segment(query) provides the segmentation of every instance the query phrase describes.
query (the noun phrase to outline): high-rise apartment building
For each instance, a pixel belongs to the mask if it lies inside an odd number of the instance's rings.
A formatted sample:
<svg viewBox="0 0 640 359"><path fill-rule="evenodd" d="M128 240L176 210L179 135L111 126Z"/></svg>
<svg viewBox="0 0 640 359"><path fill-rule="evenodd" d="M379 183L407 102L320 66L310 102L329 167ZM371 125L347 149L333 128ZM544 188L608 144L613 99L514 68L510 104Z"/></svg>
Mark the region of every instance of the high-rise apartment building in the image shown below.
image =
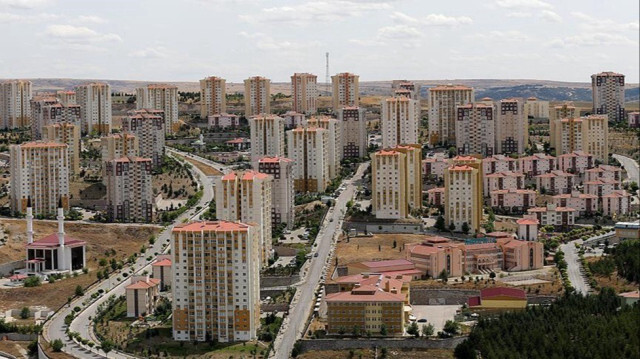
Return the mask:
<svg viewBox="0 0 640 359"><path fill-rule="evenodd" d="M284 128L284 119L275 115L264 114L251 117L248 120L250 126L251 146L251 163L253 168L257 168L257 163L260 158L267 156L284 156L285 151Z"/></svg>
<svg viewBox="0 0 640 359"><path fill-rule="evenodd" d="M134 134L137 138L139 147L138 152L139 157L151 158L154 168L158 168L162 165L165 146L165 132L164 128L165 124L164 115L163 111L157 110L142 109L129 111L127 116L122 119L122 127L123 131Z"/></svg>
<svg viewBox="0 0 640 359"><path fill-rule="evenodd" d="M244 80L245 92L244 91L245 111L245 117L247 117L270 113L270 80L266 78L257 76Z"/></svg>
<svg viewBox="0 0 640 359"><path fill-rule="evenodd" d="M293 228L295 219L295 196L293 180L293 161L288 158L274 156L272 157L264 157L259 160L258 167L259 172L271 175L273 177L272 194L272 228L275 228L282 223L286 223L288 229Z"/></svg>
<svg viewBox="0 0 640 359"><path fill-rule="evenodd" d="M153 220L152 164L151 159L138 157L121 157L106 162L104 179L107 195L107 214L111 221L128 222L143 222L148 223Z"/></svg>
<svg viewBox="0 0 640 359"><path fill-rule="evenodd" d="M326 116L321 116L317 117L312 117L307 120L307 127L317 127L322 128L328 131L328 149L327 147L329 166L329 178L332 179L338 176L340 169L340 165L342 157L342 134L341 123L334 118Z"/></svg>
<svg viewBox="0 0 640 359"><path fill-rule="evenodd" d="M208 116L219 115L226 112L226 80L215 76L211 76L200 80L200 90L201 118L205 120Z"/></svg>
<svg viewBox="0 0 640 359"><path fill-rule="evenodd" d="M317 76L309 73L296 73L291 76L292 104L292 110L299 113L310 114L315 114L317 111L317 105L316 103L318 95L317 86Z"/></svg>
<svg viewBox="0 0 640 359"><path fill-rule="evenodd" d="M409 217L411 209L418 209L422 207L421 150L420 145L407 145L379 151L372 155L372 199L373 211L378 219L400 219Z"/></svg>
<svg viewBox="0 0 640 359"><path fill-rule="evenodd" d="M337 116L338 120L341 124L342 140L342 158L360 158L365 157L367 150L367 136L365 112L364 109L357 107L343 107L337 111Z"/></svg>
<svg viewBox="0 0 640 359"><path fill-rule="evenodd" d="M547 118L548 120L550 114L549 109L549 101L541 101L534 97L530 97L526 99L524 105L524 109L525 119L532 118Z"/></svg>
<svg viewBox="0 0 640 359"><path fill-rule="evenodd" d="M419 100L420 96L420 87L416 87L415 83L407 80L392 80L392 89L395 93L408 91L411 98L415 100Z"/></svg>
<svg viewBox="0 0 640 359"><path fill-rule="evenodd" d="M30 198L34 215L55 215L60 200L64 209L69 209L69 170L68 147L65 143L37 141L9 146L10 158L10 204L12 213L24 213Z"/></svg>
<svg viewBox="0 0 640 359"><path fill-rule="evenodd" d="M499 154L509 154L513 153L518 154L524 153L524 150L528 143L528 120L525 115L522 101L515 99L504 99L496 103L495 134L495 152Z"/></svg>
<svg viewBox="0 0 640 359"><path fill-rule="evenodd" d="M75 124L66 122L59 123L55 123L44 126L43 130L42 139L48 142L55 142L67 144L69 163L69 173L72 175L77 175L80 171L80 157L81 147L80 126Z"/></svg>
<svg viewBox="0 0 640 359"><path fill-rule="evenodd" d="M172 231L171 252L173 265L172 270L173 316L173 339L180 341L209 341L228 342L253 340L257 338L257 330L260 324L260 284L259 271L260 255L258 227L237 222L217 221L215 222L196 222L176 225Z"/></svg>
<svg viewBox="0 0 640 359"><path fill-rule="evenodd" d="M625 97L625 75L612 72L602 72L591 76L592 82L592 86L593 114L604 114L608 115L608 119L614 122L625 121L625 115L624 103Z"/></svg>
<svg viewBox="0 0 640 359"><path fill-rule="evenodd" d="M177 86L162 84L149 84L148 86L139 88L136 89L136 107L138 110L143 109L162 110L164 114L164 130L166 135L177 132L178 128L178 105L179 99Z"/></svg>
<svg viewBox="0 0 640 359"><path fill-rule="evenodd" d="M419 142L420 105L419 101L411 98L409 94L402 93L390 98L382 100L381 111L382 144L383 148L389 148L397 146L404 143L414 144Z"/></svg>
<svg viewBox="0 0 640 359"><path fill-rule="evenodd" d="M583 151L594 156L594 158L604 163L608 162L608 120L606 115L592 115L578 118L567 118L555 121L553 137L556 138L556 151L558 155L570 153L577 151Z"/></svg>
<svg viewBox="0 0 640 359"><path fill-rule="evenodd" d="M216 204L216 217L221 220L238 221L255 225L259 234L260 248L260 260L263 267L267 267L272 256L271 252L272 246L272 191L273 179L270 175L250 170L242 172L231 172L221 177L216 178L215 192Z"/></svg>
<svg viewBox="0 0 640 359"><path fill-rule="evenodd" d="M580 117L580 113L579 109L574 106L570 103L566 103L561 105L555 106L550 111L549 123L550 145L554 148L558 149L560 139L557 135L559 131L555 128L560 125L560 121L564 119L574 119Z"/></svg>
<svg viewBox="0 0 640 359"><path fill-rule="evenodd" d="M328 131L322 128L314 127L298 128L287 131L288 157L294 161L293 168L294 188L296 192L303 193L309 192L313 193L324 192L329 182L329 161L328 149L329 135Z"/></svg>
<svg viewBox="0 0 640 359"><path fill-rule="evenodd" d="M31 126L32 138L36 140L42 139L43 128L47 125L64 122L77 125L79 129L82 125L81 120L81 106L74 104L65 104L53 97L34 97L31 102L31 109L32 113L31 118Z"/></svg>
<svg viewBox="0 0 640 359"><path fill-rule="evenodd" d="M475 101L474 91L471 87L456 85L445 85L429 88L428 93L429 123L429 144L433 146L446 143L451 145L456 143L456 128L455 124L458 116L457 106L464 105Z"/></svg>
<svg viewBox="0 0 640 359"><path fill-rule="evenodd" d="M109 84L105 83L89 83L75 87L77 104L81 106L81 119L82 123L81 130L84 135L95 131L97 134L105 135L110 133L112 124L112 113L111 88Z"/></svg>
<svg viewBox="0 0 640 359"><path fill-rule="evenodd" d="M117 133L107 136L101 137L101 157L103 162L109 161L123 157L139 157L139 141L136 136L130 133Z"/></svg>
<svg viewBox="0 0 640 359"><path fill-rule="evenodd" d="M458 154L471 155L480 155L484 157L492 156L495 152L495 129L494 106L481 103L470 103L465 105L461 105L456 108L458 113L455 125L455 141Z"/></svg>
<svg viewBox="0 0 640 359"><path fill-rule="evenodd" d="M66 106L73 105L77 105L77 96L75 91L63 90L61 90L56 92L56 96L62 104Z"/></svg>
<svg viewBox="0 0 640 359"><path fill-rule="evenodd" d="M451 166L446 169L444 173L445 195L444 203L445 207L445 225L449 228L453 223L456 231L461 231L466 222L470 233L479 231L482 218L483 203L482 186L482 165L481 161L473 157L468 156L466 157L458 156L451 160Z"/></svg>
<svg viewBox="0 0 640 359"><path fill-rule="evenodd" d="M339 110L344 107L359 107L359 76L351 73L341 73L332 76L332 86L333 90L332 97L333 108L334 112Z"/></svg>
<svg viewBox="0 0 640 359"><path fill-rule="evenodd" d="M0 82L0 129L14 129L28 126L30 121L31 111L30 106L30 102L32 95L32 82L25 80L9 80Z"/></svg>

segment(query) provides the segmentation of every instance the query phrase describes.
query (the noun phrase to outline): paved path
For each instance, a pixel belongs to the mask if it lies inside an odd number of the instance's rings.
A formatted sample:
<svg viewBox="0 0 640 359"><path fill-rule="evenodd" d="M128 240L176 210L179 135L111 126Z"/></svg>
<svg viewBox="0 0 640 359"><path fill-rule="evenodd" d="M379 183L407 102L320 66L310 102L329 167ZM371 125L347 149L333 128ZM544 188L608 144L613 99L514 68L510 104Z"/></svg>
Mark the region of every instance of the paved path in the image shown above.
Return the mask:
<svg viewBox="0 0 640 359"><path fill-rule="evenodd" d="M612 157L619 161L625 169L628 177L630 181L634 181L640 185L640 170L639 166L637 162L631 158L613 153Z"/></svg>
<svg viewBox="0 0 640 359"><path fill-rule="evenodd" d="M276 338L271 358L284 359L289 358L295 342L302 337L303 332L306 328L307 319L312 312L314 300L314 294L323 275L326 279L327 262L331 257L337 237L340 233L347 202L354 198L357 184L368 166L369 162L359 165L355 175L349 180L345 180L346 188L336 200L335 206L331 207L320 230L316 239L317 246L315 251L319 257L312 257L304 265L302 271L304 276L306 270L305 279L297 285L297 290L291 305L288 316L285 320Z"/></svg>
<svg viewBox="0 0 640 359"><path fill-rule="evenodd" d="M580 259L578 255L578 250L575 245L575 243L582 244L582 240L574 240L560 246L560 248L564 253L567 264L567 271L569 279L576 292L580 293L588 296L590 288L585 277L582 272L581 267Z"/></svg>
<svg viewBox="0 0 640 359"><path fill-rule="evenodd" d="M151 272L151 263L155 260L155 256L151 261L147 261L145 255L137 258L134 265L112 274L108 280L104 280L86 291L84 296L73 301L70 306L62 308L46 322L43 334L49 342L56 339L61 339L65 345L64 352L78 358L133 358L125 353L113 351L107 354L99 350L83 347L69 339L65 333L67 327L64 323L65 316L72 312L75 306L79 306L84 309L77 314L70 326L70 330L80 333L81 337L99 344L90 327L91 323L89 317L95 316L98 305L106 300L111 295L119 296L125 294L125 288L129 281L125 278L119 283L115 278L123 278L121 274L124 270L129 272L130 268L134 268L134 274L130 274L127 278L133 275L140 274L145 271ZM187 219L196 219L208 207L208 203L213 199L213 188L210 184L208 178L197 167L192 166L203 189L203 195L197 205L204 208L200 211L194 214L192 209L185 212L175 220L174 224L180 223ZM159 234L154 244L147 249L147 253L162 253L167 250L173 224ZM92 294L97 293L101 289L106 293L90 304ZM83 303L89 304L85 308Z"/></svg>

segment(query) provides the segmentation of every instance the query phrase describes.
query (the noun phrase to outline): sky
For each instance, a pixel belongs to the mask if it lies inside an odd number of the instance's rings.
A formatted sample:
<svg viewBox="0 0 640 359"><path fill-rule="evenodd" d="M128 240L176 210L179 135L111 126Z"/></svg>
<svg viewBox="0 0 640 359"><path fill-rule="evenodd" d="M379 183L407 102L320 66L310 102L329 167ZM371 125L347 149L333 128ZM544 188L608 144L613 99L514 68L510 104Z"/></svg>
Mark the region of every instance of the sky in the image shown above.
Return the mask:
<svg viewBox="0 0 640 359"><path fill-rule="evenodd" d="M530 79L589 82L591 73L613 71L625 74L628 83L639 83L639 0L438 0L150 0L0 0L0 78L66 78L159 81L196 81L207 76L218 76L237 83L250 76L265 76L276 82L288 82L293 72L310 72L318 75L318 82L325 82L325 51L330 53L330 73L354 72L364 81L403 79Z"/></svg>

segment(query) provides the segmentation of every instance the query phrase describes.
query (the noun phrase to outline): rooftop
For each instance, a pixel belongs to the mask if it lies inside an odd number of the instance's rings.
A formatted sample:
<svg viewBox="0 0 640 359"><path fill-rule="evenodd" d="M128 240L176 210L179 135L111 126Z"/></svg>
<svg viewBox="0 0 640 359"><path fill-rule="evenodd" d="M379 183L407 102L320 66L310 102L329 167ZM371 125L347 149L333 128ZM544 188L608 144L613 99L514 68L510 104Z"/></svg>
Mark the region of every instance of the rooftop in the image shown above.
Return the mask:
<svg viewBox="0 0 640 359"><path fill-rule="evenodd" d="M198 221L190 223L177 224L172 231L173 233L182 232L189 232L212 231L219 231L223 232L230 231L239 231L246 232L250 226L250 225L239 222L223 221Z"/></svg>
<svg viewBox="0 0 640 359"><path fill-rule="evenodd" d="M27 245L27 248L35 249L40 248L54 248L59 246L58 239L58 233L52 233L47 236L32 243ZM65 235L64 240L64 245L68 247L77 247L86 245L85 241L78 240Z"/></svg>

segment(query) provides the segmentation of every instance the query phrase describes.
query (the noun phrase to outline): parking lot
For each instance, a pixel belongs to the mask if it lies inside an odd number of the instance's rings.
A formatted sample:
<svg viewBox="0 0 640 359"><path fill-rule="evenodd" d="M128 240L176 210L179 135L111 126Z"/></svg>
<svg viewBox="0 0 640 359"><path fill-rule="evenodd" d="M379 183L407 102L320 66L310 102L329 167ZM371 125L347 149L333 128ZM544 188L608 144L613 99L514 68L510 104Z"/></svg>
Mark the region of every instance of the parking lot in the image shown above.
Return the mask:
<svg viewBox="0 0 640 359"><path fill-rule="evenodd" d="M433 325L435 329L435 333L442 330L446 321L449 320L453 320L457 310L462 307L459 305L412 305L412 315L415 316L418 321L418 326L420 327L429 323ZM421 319L426 319L428 322L420 322Z"/></svg>

